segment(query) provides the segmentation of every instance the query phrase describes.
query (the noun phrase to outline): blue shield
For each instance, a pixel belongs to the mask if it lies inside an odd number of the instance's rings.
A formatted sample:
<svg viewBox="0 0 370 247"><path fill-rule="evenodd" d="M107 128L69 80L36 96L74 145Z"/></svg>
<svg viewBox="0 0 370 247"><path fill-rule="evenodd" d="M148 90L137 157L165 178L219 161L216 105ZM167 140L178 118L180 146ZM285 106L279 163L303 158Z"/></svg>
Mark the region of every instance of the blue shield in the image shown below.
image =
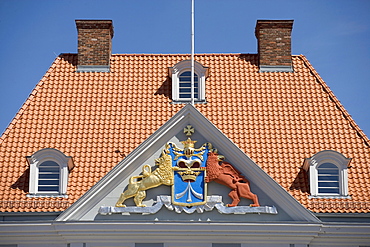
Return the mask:
<svg viewBox="0 0 370 247"><path fill-rule="evenodd" d="M174 205L187 206L192 206L205 204L207 195L205 190L207 190L205 181L206 171L205 173L206 166L207 154L209 151L209 147L206 142L200 149L195 149L184 144L185 148L181 149L177 148L175 144L169 142L167 149L172 158L172 165L174 172L174 184L172 187L172 202ZM191 141L189 137L188 141Z"/></svg>

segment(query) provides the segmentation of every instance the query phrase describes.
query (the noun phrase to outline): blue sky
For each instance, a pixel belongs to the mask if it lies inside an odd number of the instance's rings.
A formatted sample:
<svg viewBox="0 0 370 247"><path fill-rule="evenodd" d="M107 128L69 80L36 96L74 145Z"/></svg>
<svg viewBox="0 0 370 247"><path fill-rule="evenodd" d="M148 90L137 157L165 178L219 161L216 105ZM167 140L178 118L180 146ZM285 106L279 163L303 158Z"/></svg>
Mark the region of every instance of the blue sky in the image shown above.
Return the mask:
<svg viewBox="0 0 370 247"><path fill-rule="evenodd" d="M2 133L59 53L77 53L77 34L74 19L112 19L114 24L113 53L190 53L190 0L58 0L39 0L35 1L23 0L0 0L0 36L1 40L0 53L0 132ZM370 80L368 75L370 60L370 1L364 0L324 0L287 0L283 1L271 0L195 0L195 53L257 53L257 45L254 30L257 19L294 19L294 25L292 35L292 54L304 54L368 137L370 136Z"/></svg>

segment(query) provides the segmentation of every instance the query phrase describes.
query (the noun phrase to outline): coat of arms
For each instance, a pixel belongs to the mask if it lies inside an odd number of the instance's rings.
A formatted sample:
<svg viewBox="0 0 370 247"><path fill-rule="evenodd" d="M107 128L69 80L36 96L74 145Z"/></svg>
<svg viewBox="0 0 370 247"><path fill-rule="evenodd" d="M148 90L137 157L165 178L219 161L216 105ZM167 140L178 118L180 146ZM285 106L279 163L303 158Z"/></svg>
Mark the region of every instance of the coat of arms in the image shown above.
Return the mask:
<svg viewBox="0 0 370 247"><path fill-rule="evenodd" d="M195 141L190 138L194 130L189 124L183 131L188 137L186 141L181 141L183 148L179 148L175 143L167 143L160 157L155 160L156 169L153 171L150 165L143 165L141 175L131 177L126 190L121 194L119 199L116 204L116 208L126 207L123 202L129 198L133 197L136 205L133 209L122 210L110 209L108 210L117 212L154 213L161 208L163 204L170 209L176 208L191 213L197 208L205 206L210 211L215 205L221 213L226 213L232 211L226 210L219 196L207 196L207 183L214 181L230 188L229 196L232 200L232 204L227 204L227 207L236 207L239 203L241 197L249 199L253 201L252 207L259 207L258 196L251 192L249 181L229 163L223 161L225 157L218 154L218 150L213 148L211 142L204 143L200 148L195 148ZM157 204L145 210L137 209L147 207L142 203L146 196L146 190L160 186L161 185L173 186L171 196L162 195L157 197ZM249 207L242 206L243 209L237 210L233 213L248 212L259 212L263 209L250 210ZM275 213L276 209L272 209L271 213ZM105 208L101 209L106 213Z"/></svg>

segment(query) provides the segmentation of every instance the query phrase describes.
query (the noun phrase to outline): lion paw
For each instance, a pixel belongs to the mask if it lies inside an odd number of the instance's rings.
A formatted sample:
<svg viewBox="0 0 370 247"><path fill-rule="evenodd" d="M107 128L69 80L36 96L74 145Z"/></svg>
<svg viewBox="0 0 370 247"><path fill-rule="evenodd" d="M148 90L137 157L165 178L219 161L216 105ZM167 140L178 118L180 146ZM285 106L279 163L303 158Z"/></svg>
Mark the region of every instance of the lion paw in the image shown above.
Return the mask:
<svg viewBox="0 0 370 247"><path fill-rule="evenodd" d="M117 207L126 207L126 205L122 204L118 204L118 203L114 206Z"/></svg>
<svg viewBox="0 0 370 247"><path fill-rule="evenodd" d="M257 204L250 204L250 207L259 207L261 205Z"/></svg>

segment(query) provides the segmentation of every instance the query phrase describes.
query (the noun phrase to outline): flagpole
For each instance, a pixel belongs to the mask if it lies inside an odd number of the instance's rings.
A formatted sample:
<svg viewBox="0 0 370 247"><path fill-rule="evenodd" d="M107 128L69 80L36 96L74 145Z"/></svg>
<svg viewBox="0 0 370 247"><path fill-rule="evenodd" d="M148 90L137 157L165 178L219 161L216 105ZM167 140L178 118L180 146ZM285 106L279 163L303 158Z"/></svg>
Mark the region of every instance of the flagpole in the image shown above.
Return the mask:
<svg viewBox="0 0 370 247"><path fill-rule="evenodd" d="M191 0L191 104L194 105L194 0Z"/></svg>

